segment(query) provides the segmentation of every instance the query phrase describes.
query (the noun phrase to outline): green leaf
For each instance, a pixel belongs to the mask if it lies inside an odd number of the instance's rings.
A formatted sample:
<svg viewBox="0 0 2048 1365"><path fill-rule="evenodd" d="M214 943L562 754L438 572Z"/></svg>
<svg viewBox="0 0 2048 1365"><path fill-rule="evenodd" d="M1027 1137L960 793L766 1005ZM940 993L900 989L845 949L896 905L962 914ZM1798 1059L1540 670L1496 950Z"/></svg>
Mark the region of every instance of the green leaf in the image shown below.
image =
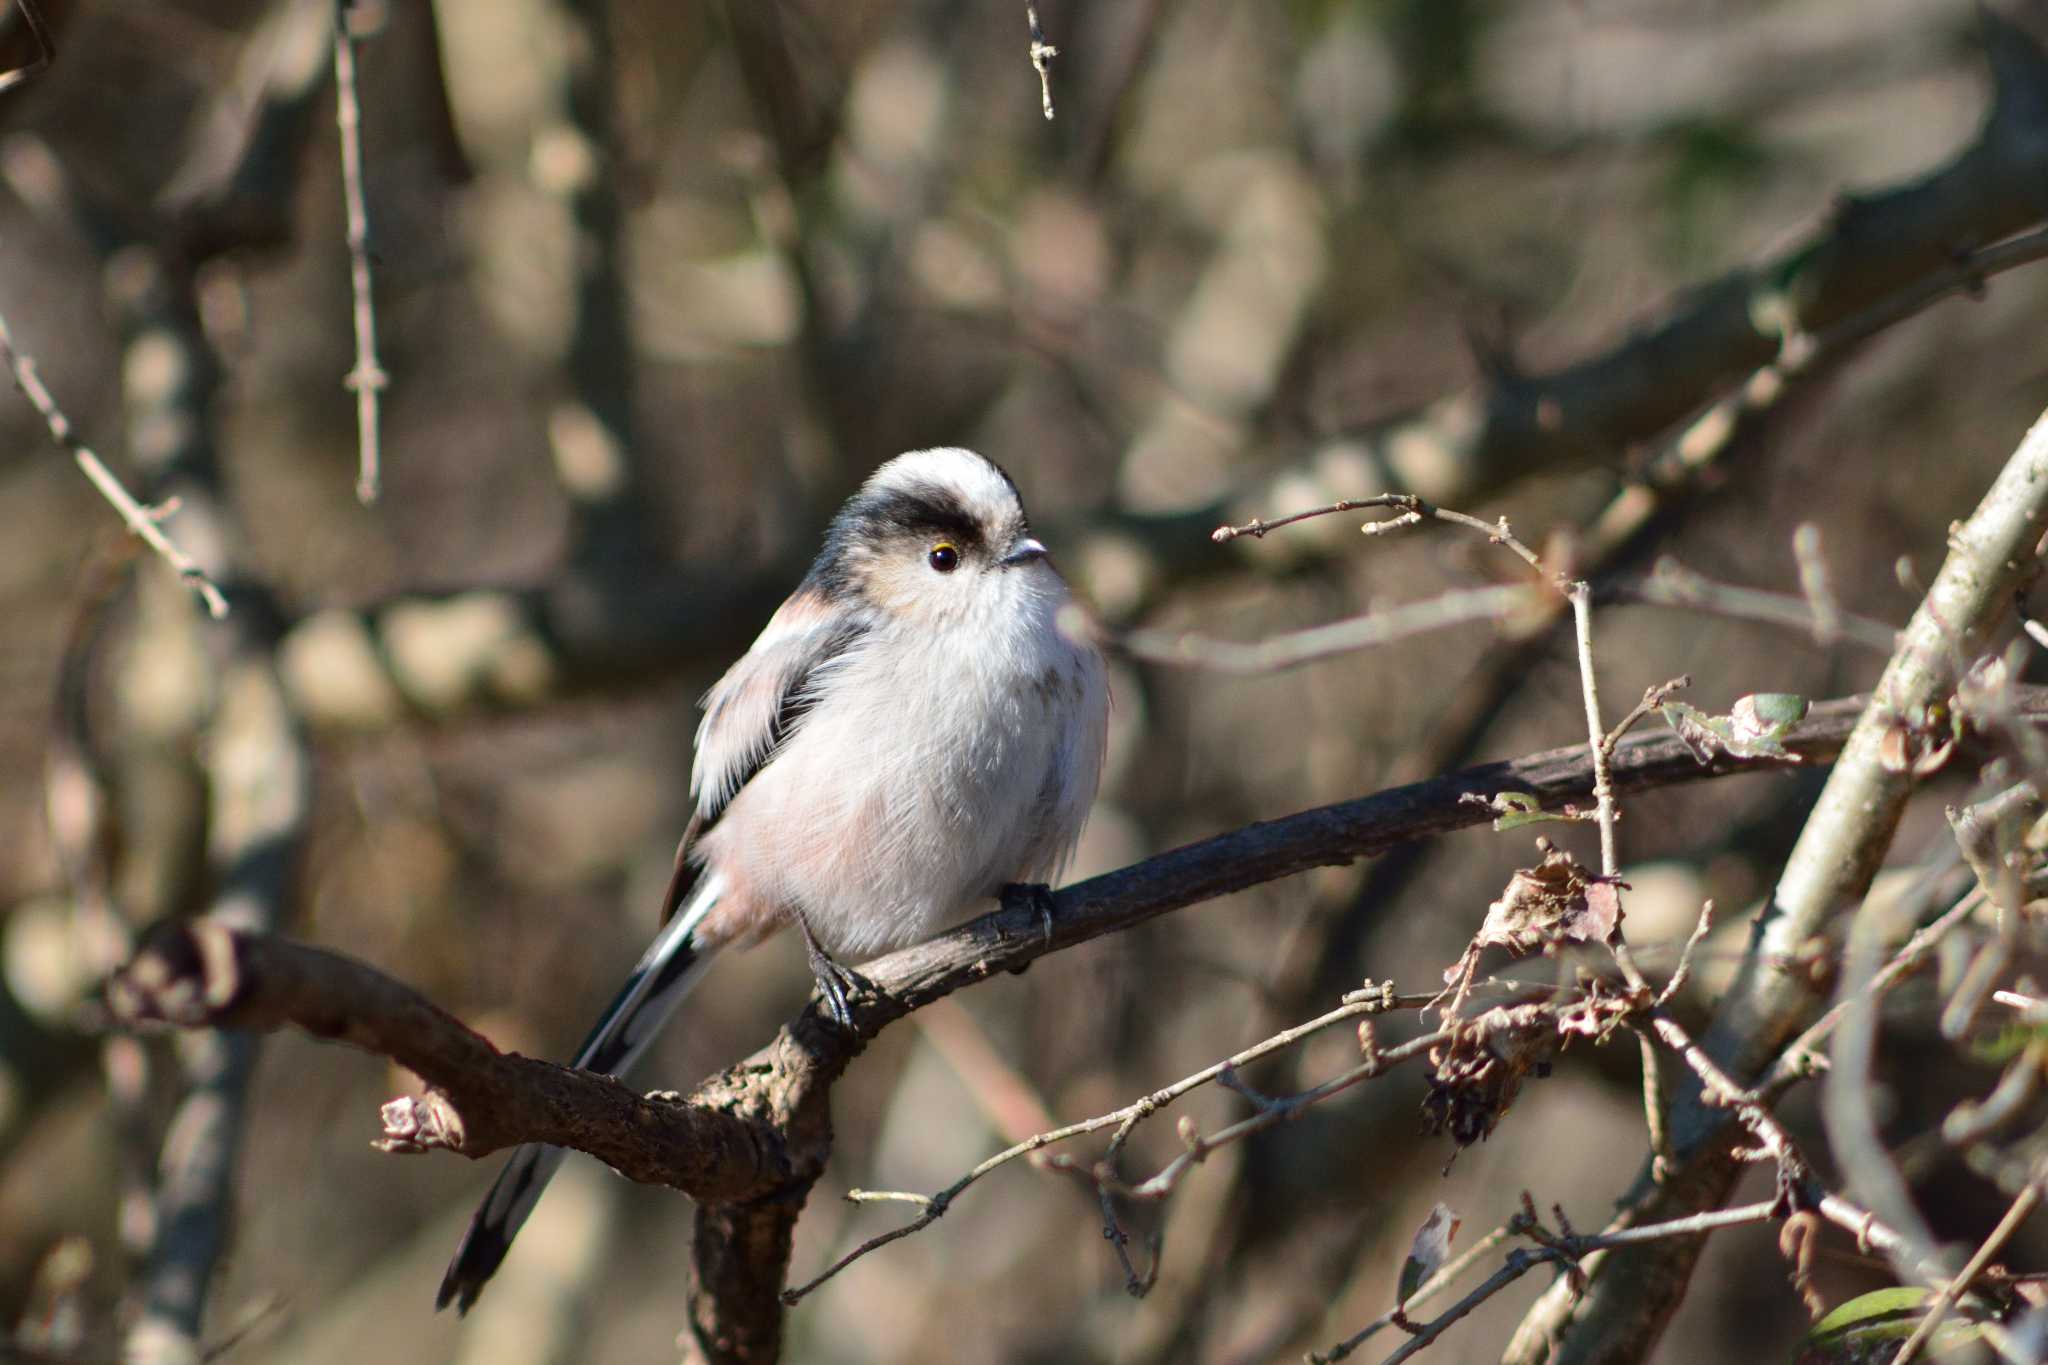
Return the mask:
<svg viewBox="0 0 2048 1365"><path fill-rule="evenodd" d="M1807 1340L1813 1342L1855 1329L1887 1328L1904 1321L1905 1331L1896 1335L1909 1335L1923 1307L1933 1296L1933 1291L1919 1286L1896 1286L1863 1294L1836 1307L1811 1328Z"/></svg>
<svg viewBox="0 0 2048 1365"><path fill-rule="evenodd" d="M1906 1338L1924 1321L1926 1306L1935 1294L1924 1287L1903 1286L1874 1291L1845 1302L1821 1319L1809 1332L1793 1365L1878 1365L1890 1361ZM1929 1359L1979 1339L1982 1328L1968 1317L1971 1306L1967 1303L1952 1308L1929 1344Z"/></svg>
<svg viewBox="0 0 2048 1365"><path fill-rule="evenodd" d="M1531 824L1567 820L1567 816L1543 810L1539 800L1532 794L1521 792L1500 792L1495 795L1492 805L1501 812L1492 823L1494 831L1505 831Z"/></svg>
<svg viewBox="0 0 2048 1365"><path fill-rule="evenodd" d="M1804 718L1809 710L1809 702L1802 695L1786 693L1756 693L1748 698L1753 713L1779 735Z"/></svg>
<svg viewBox="0 0 2048 1365"><path fill-rule="evenodd" d="M2048 1040L2048 1021L2010 1021L1996 1033L1974 1039L1969 1046L1970 1053L1977 1060L1991 1064L2003 1063L2018 1055L2030 1045Z"/></svg>
<svg viewBox="0 0 2048 1365"><path fill-rule="evenodd" d="M1669 701L1657 709L1700 763L1708 763L1717 751L1744 758L1769 757L1797 761L1797 756L1787 751L1781 741L1807 714L1808 701L1800 695L1781 693L1757 693L1738 698L1727 716L1710 715L1683 702Z"/></svg>

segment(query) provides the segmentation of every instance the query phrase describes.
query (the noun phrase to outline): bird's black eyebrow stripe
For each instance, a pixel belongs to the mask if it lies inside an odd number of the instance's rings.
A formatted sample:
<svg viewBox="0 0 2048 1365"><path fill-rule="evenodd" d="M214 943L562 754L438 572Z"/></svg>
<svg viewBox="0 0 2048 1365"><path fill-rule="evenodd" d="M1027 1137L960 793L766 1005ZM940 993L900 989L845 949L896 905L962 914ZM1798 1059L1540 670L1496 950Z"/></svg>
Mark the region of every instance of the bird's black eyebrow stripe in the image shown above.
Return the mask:
<svg viewBox="0 0 2048 1365"><path fill-rule="evenodd" d="M981 547L985 534L958 495L936 484L920 483L909 486L868 490L857 495L844 506L828 528L821 551L808 572L804 584L827 602L840 602L854 588L848 554L854 545L900 535L931 536L951 540L964 549Z"/></svg>
<svg viewBox="0 0 2048 1365"><path fill-rule="evenodd" d="M883 531L904 531L947 535L959 541L977 543L983 538L981 528L956 493L936 485L921 484L903 488L882 489L857 497L847 510L873 529Z"/></svg>

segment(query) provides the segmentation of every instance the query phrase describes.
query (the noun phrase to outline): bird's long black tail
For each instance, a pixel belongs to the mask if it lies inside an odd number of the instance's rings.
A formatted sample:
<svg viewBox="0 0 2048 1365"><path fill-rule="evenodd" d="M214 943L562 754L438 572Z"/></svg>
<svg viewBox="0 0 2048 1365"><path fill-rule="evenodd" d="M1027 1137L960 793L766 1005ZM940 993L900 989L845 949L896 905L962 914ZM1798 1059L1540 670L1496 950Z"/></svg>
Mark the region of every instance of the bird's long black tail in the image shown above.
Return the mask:
<svg viewBox="0 0 2048 1365"><path fill-rule="evenodd" d="M651 944L574 1059L573 1066L607 1075L618 1075L634 1064L703 973L712 952L697 942L696 927L721 897L721 878L707 874ZM509 1246L568 1152L563 1148L531 1144L518 1147L474 1216L446 1272L435 1302L438 1310L452 1302L465 1314L506 1256Z"/></svg>

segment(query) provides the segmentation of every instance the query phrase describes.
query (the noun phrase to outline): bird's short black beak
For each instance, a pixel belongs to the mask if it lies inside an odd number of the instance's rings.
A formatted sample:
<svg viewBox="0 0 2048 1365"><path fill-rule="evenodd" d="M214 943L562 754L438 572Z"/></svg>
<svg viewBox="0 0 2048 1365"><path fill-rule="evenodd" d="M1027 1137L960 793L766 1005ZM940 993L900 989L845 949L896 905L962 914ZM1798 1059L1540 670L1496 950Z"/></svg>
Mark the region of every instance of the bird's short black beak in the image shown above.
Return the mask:
<svg viewBox="0 0 2048 1365"><path fill-rule="evenodd" d="M1026 536L1014 542L1009 552L1000 562L1001 566L1007 568L1017 567L1047 557L1047 551L1044 545L1036 539Z"/></svg>

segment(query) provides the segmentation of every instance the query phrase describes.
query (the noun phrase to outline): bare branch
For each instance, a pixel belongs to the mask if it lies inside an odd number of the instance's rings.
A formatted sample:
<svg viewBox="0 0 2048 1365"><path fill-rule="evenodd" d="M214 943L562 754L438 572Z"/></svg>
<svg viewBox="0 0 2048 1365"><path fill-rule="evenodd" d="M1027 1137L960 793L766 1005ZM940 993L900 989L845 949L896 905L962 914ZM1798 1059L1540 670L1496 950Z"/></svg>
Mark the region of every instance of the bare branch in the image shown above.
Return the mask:
<svg viewBox="0 0 2048 1365"><path fill-rule="evenodd" d="M1694 928L1683 947L1678 961L1672 975L1658 997L1656 1003L1661 1008L1682 992L1689 981L1694 953L1711 928L1714 920L1715 902L1710 899L1704 902Z"/></svg>
<svg viewBox="0 0 2048 1365"><path fill-rule="evenodd" d="M1842 612L1837 605L1815 599L1810 588L1804 596L1771 592L1711 580L1667 556L1659 558L1650 574L1602 585L1602 593L1657 606L1689 608L1735 619L1753 620L1810 634L1817 644L1827 645L1842 640L1889 655L1897 645L1897 629L1876 619Z"/></svg>
<svg viewBox="0 0 2048 1365"><path fill-rule="evenodd" d="M1236 674L1273 671L1477 620L1500 619L1541 602L1547 594L1527 586L1503 586L1468 590L1285 635L1254 644L1239 644L1166 631L1137 630L1104 642L1111 647L1153 662L1198 666ZM1219 544L1244 535L1258 538L1275 529L1335 512L1376 507L1401 509L1401 516L1361 527L1367 534L1396 530L1430 518L1476 531L1522 560L1550 587L1562 592L1566 585L1552 579L1536 553L1514 535L1505 517L1492 522L1438 506L1410 494L1387 494L1355 501L1344 501L1267 521L1255 519L1243 525L1218 527L1210 537Z"/></svg>
<svg viewBox="0 0 2048 1365"><path fill-rule="evenodd" d="M1155 1201L1169 1196L1193 1167L1219 1149L1293 1119L1321 1101L1385 1073L1388 1068L1428 1056L1430 1050L1447 1039L1448 1033L1440 1029L1391 1048L1375 1049L1363 1062L1324 1082L1298 1093L1277 1097L1261 1096L1242 1087L1232 1087L1253 1102L1255 1113L1208 1136L1185 1124L1181 1132L1187 1149L1149 1178L1136 1184L1124 1184L1100 1164L1090 1167L1057 1154L1045 1160L1048 1167L1076 1174L1097 1188L1131 1199Z"/></svg>
<svg viewBox="0 0 2048 1365"><path fill-rule="evenodd" d="M1588 745L1594 776L1593 790L1600 834L1603 877L1612 878L1619 874L1615 826L1617 816L1611 770L1612 745L1601 718L1593 654L1591 589L1585 582L1573 583L1568 594L1573 609L1581 691L1589 738Z"/></svg>
<svg viewBox="0 0 2048 1365"><path fill-rule="evenodd" d="M354 0L335 0L333 61L336 81L336 116L339 133L350 269L356 362L344 385L356 394L359 468L356 490L359 501L367 505L376 501L381 489L381 458L379 395L389 382L377 356L368 220L365 199L354 37L350 26Z"/></svg>
<svg viewBox="0 0 2048 1365"><path fill-rule="evenodd" d="M1560 1253L1545 1249L1520 1248L1510 1253L1502 1267L1484 1282L1437 1317L1420 1327L1412 1338L1386 1358L1384 1365L1396 1365L1411 1358L1432 1344L1451 1326L1526 1273L1542 1265L1562 1262L1565 1258Z"/></svg>
<svg viewBox="0 0 2048 1365"><path fill-rule="evenodd" d="M1552 595L1531 585L1468 589L1250 643L1219 640L1193 633L1140 629L1104 641L1106 645L1147 661L1242 674L1276 671L1473 622L1539 614L1551 610ZM1598 596L1701 611L1791 628L1831 640L1839 636L1890 654L1896 633L1883 623L1833 610L1825 622L1812 598L1715 583L1666 558L1651 575L1601 583ZM1552 579L1537 553L1515 536L1504 518L1493 522L1443 508L1408 494L1386 494L1364 499L1344 500L1278 518L1217 527L1210 537L1219 544L1241 537L1261 538L1275 529L1339 512L1372 508L1401 508L1399 517L1363 525L1366 533L1387 533L1433 518L1475 530L1520 558L1562 594L1569 585Z"/></svg>
<svg viewBox="0 0 2048 1365"><path fill-rule="evenodd" d="M1216 1064L1152 1092L1119 1109L1030 1136L978 1164L952 1184L930 1196L896 1191L850 1190L845 1198L854 1203L899 1202L917 1205L922 1212L910 1223L866 1240L837 1259L815 1278L783 1292L784 1303L794 1304L854 1262L877 1249L931 1225L948 1212L954 1200L971 1185L1006 1163L1074 1137L1117 1125L1119 1145L1135 1125L1196 1088L1337 1023L1359 1016L1380 1013L1404 1003L1421 1004L1429 997L1397 997L1389 989L1358 991L1337 1009L1261 1041Z"/></svg>
<svg viewBox="0 0 2048 1365"><path fill-rule="evenodd" d="M201 599L214 620L227 616L228 604L217 586L195 560L171 541L162 531L160 522L177 508L173 505L156 508L145 507L132 496L92 450L79 439L72 424L39 377L33 359L18 350L4 316L0 318L0 349L17 385L44 419L53 441L72 456L82 472L119 515L126 526L172 568Z"/></svg>
<svg viewBox="0 0 2048 1365"><path fill-rule="evenodd" d="M1980 888L1969 893L1936 920L1920 928L1872 978L1864 990L1879 997L1918 967L1947 933L1966 920L1986 902ZM1770 1094L1802 1076L1818 1073L1826 1061L1816 1050L1819 1044L1831 1035L1848 1010L1850 1002L1847 998L1835 1002L1825 1013L1789 1044L1757 1089Z"/></svg>
<svg viewBox="0 0 2048 1365"><path fill-rule="evenodd" d="M1219 526L1211 534L1211 541L1220 544L1242 537L1261 539L1270 532L1299 522L1348 511L1375 508L1395 508L1403 511L1403 517L1419 517L1415 506L1420 500L1404 494L1385 494L1369 498L1344 500L1269 520L1254 518L1245 524ZM1369 523L1369 527L1388 523Z"/></svg>
<svg viewBox="0 0 2048 1365"><path fill-rule="evenodd" d="M1999 1251L2040 1203L2041 1191L2038 1174L2015 1197L2000 1221L1986 1237L1959 1275L1942 1286L1911 1336L1893 1359L1892 1365L1909 1365L1928 1344L1951 1308L1985 1270Z"/></svg>
<svg viewBox="0 0 2048 1365"><path fill-rule="evenodd" d="M1369 1338L1390 1325L1409 1308L1421 1305L1439 1294L1486 1254L1516 1233L1516 1223L1512 1220L1488 1233L1459 1255L1446 1262L1402 1303L1375 1319L1350 1337L1344 1339L1323 1352L1312 1352L1306 1357L1310 1365L1328 1365L1346 1358Z"/></svg>
<svg viewBox="0 0 2048 1365"><path fill-rule="evenodd" d="M1251 674L1277 671L1453 627L1508 618L1549 594L1538 585L1506 585L1450 592L1430 599L1252 643L1238 643L1187 633L1149 629L1135 630L1105 643L1111 647L1149 662L1198 667L1226 673Z"/></svg>
<svg viewBox="0 0 2048 1365"><path fill-rule="evenodd" d="M518 1143L539 1141L586 1150L633 1179L676 1187L703 1200L757 1197L788 1175L771 1138L750 1124L705 1107L645 1099L613 1079L504 1053L417 993L360 962L316 948L202 922L165 927L146 941L136 958L108 984L108 1005L123 1021L268 1032L286 1024L398 1061L429 1086L427 1095L386 1105L382 1148L404 1153L444 1150L476 1158Z"/></svg>

